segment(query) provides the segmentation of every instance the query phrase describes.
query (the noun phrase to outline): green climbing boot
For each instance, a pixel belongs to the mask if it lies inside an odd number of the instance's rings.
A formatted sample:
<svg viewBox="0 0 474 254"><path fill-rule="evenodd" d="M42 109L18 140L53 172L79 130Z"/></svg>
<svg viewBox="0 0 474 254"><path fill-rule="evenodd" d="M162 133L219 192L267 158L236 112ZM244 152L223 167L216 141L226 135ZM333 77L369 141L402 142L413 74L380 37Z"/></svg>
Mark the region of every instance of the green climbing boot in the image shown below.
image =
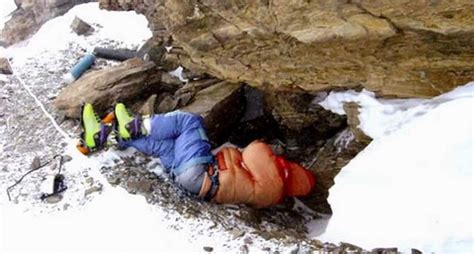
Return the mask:
<svg viewBox="0 0 474 254"><path fill-rule="evenodd" d="M118 133L117 137L122 140L127 140L136 138L141 136L141 121L140 117L135 117L131 116L123 103L118 103L115 107L115 116L117 120L117 125L116 130L117 128Z"/></svg>
<svg viewBox="0 0 474 254"><path fill-rule="evenodd" d="M92 104L88 103L83 105L81 113L81 124L83 131L81 135L81 142L76 146L82 154L87 154L92 151L96 151L104 148L107 142L107 138L112 129L110 125L105 124L101 122L99 118L94 111Z"/></svg>

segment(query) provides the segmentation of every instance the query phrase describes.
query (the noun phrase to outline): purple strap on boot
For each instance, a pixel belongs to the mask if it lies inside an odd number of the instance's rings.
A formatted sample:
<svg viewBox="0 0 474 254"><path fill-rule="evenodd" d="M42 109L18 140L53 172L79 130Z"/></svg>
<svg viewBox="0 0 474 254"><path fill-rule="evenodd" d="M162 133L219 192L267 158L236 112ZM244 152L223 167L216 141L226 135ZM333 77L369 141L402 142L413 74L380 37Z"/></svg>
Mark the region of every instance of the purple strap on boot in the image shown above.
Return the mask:
<svg viewBox="0 0 474 254"><path fill-rule="evenodd" d="M111 127L106 125L102 123L101 124L98 140L96 140L96 144L97 142L99 147L103 147L106 143L107 142L107 138L111 130Z"/></svg>
<svg viewBox="0 0 474 254"><path fill-rule="evenodd" d="M130 132L132 138L137 138L141 136L141 117L137 116L135 116L135 118L129 123L128 128Z"/></svg>

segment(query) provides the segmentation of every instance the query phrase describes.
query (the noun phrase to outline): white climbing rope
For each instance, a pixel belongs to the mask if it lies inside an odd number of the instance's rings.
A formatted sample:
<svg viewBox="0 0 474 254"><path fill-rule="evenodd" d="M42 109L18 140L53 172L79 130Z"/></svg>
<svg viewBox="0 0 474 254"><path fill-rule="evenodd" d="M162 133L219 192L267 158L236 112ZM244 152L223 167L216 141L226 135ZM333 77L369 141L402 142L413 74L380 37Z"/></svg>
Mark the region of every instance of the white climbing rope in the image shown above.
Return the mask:
<svg viewBox="0 0 474 254"><path fill-rule="evenodd" d="M20 83L23 87L28 93L35 101L36 103L41 109L46 117L48 117L55 128L68 142L72 141L72 139L58 124L51 114L47 111L42 103L26 84L22 78L18 75L14 74L17 72L13 69L13 75ZM7 57L7 61L9 65L13 67Z"/></svg>

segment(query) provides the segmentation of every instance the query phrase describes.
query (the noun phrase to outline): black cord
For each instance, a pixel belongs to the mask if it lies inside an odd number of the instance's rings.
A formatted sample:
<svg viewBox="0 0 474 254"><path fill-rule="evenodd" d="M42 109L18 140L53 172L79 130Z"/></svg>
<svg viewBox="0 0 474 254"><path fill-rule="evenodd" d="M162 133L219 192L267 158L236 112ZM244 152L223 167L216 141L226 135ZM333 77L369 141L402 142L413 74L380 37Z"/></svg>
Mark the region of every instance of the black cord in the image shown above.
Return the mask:
<svg viewBox="0 0 474 254"><path fill-rule="evenodd" d="M11 201L10 192L11 189L17 185L29 174L40 169L49 164L54 160L59 157L59 174L61 173L62 163L63 163L63 159L62 155L57 154L51 159L45 163L33 169L32 169L26 173L18 180L12 185L7 188L7 193L9 200L10 201Z"/></svg>

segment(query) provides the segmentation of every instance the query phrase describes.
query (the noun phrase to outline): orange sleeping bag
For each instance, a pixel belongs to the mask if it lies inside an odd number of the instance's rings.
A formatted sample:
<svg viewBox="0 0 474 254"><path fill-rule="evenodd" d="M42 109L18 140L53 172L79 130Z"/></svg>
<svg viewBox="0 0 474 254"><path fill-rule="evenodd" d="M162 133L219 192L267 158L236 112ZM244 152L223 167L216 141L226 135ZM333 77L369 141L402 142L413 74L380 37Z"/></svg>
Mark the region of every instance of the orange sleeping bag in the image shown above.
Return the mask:
<svg viewBox="0 0 474 254"><path fill-rule="evenodd" d="M277 204L283 201L285 196L301 196L309 194L315 183L314 176L307 170L296 163L287 161L281 157L275 156L269 146L265 143L256 141L247 146L242 153L238 150L234 148L225 148L218 152L216 156L219 168L219 178L220 186L213 200L218 203L248 204L256 208L262 208Z"/></svg>

